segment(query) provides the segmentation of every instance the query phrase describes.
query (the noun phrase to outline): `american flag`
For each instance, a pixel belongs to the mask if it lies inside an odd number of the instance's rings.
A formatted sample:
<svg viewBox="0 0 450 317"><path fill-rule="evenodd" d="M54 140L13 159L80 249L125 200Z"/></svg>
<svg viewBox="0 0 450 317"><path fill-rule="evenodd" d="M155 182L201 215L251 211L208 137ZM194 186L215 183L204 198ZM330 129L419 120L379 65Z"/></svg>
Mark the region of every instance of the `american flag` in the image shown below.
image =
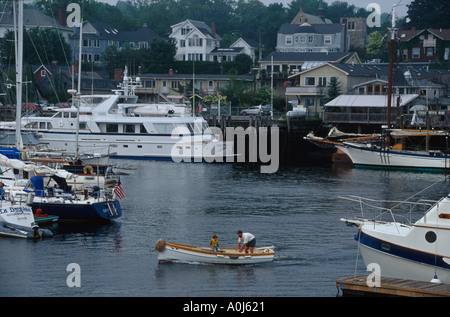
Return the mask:
<svg viewBox="0 0 450 317"><path fill-rule="evenodd" d="M123 189L121 184L120 179L119 179L115 186L113 192L114 190L114 193L119 199L123 199L125 197Z"/></svg>

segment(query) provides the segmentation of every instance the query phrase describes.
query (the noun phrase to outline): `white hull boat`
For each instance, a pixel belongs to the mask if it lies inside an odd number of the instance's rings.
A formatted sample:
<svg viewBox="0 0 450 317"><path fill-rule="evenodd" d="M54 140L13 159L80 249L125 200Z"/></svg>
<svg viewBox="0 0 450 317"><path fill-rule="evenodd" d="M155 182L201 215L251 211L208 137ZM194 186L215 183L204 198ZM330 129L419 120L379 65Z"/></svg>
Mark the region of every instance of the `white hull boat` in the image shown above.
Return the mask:
<svg viewBox="0 0 450 317"><path fill-rule="evenodd" d="M396 169L400 168L411 169L421 169L444 170L450 168L450 157L439 152L412 151L388 149L384 149L368 146L365 144L344 141L341 145L335 143L337 148L346 154L351 160L354 165L358 167L372 167L391 168Z"/></svg>
<svg viewBox="0 0 450 317"><path fill-rule="evenodd" d="M433 204L425 201L413 202L395 202L395 208L399 208L401 204L408 204L411 211L421 205L430 206L422 217L414 223L400 222L394 220L401 215L394 215L392 208L385 207L391 202L383 202L384 207L380 207L381 212L378 217L372 219L362 218L346 218L340 219L346 223L357 225L359 229L355 237L358 242L358 246L366 266L373 262L379 265L381 276L431 282L436 276L442 283L450 284L450 237L450 194ZM363 198L352 197L348 199L358 202L362 206L374 208L375 201ZM381 215L392 217L391 221L381 220ZM368 211L363 211L366 216Z"/></svg>
<svg viewBox="0 0 450 317"><path fill-rule="evenodd" d="M227 157L234 157L234 142L221 142L222 138L218 131L213 131L203 117L193 116L188 106L179 104L139 104L135 89L140 86L140 79L132 80L125 71L123 84L119 85L119 89L108 95L82 95L78 97L73 107L58 109L53 116L23 116L21 122L21 131L26 132L34 132L40 134L40 142L48 144L51 149L63 149L68 153L100 154L108 155L112 158L152 159L171 160L178 162L225 162ZM16 122L0 122L0 129L11 131L16 129Z"/></svg>
<svg viewBox="0 0 450 317"><path fill-rule="evenodd" d="M33 214L31 206L28 206L25 201L20 201L0 200L0 236L19 238L25 238L32 239L52 237L52 233L50 230L41 228L35 223L35 219Z"/></svg>
<svg viewBox="0 0 450 317"><path fill-rule="evenodd" d="M158 262L172 262L195 263L218 264L234 265L253 264L263 263L272 261L274 257L274 246L254 248L253 254L243 252L239 252L237 248L220 248L219 251L214 251L209 247L204 247L172 243L159 239L156 245L156 249L158 252Z"/></svg>

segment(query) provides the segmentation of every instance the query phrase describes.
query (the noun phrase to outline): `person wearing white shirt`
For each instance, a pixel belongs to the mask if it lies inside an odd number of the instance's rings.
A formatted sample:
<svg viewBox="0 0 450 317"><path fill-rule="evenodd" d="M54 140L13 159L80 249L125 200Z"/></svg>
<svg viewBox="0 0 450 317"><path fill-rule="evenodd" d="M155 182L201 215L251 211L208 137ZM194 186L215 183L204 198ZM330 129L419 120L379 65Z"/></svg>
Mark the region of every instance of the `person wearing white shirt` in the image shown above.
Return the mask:
<svg viewBox="0 0 450 317"><path fill-rule="evenodd" d="M253 254L253 248L255 247L256 243L256 239L254 235L250 233L245 233L240 230L239 229L237 233L239 237L238 242L238 246L239 252L242 252L245 248L245 253L248 253L249 248L251 253ZM241 242L242 244L242 249L241 246Z"/></svg>

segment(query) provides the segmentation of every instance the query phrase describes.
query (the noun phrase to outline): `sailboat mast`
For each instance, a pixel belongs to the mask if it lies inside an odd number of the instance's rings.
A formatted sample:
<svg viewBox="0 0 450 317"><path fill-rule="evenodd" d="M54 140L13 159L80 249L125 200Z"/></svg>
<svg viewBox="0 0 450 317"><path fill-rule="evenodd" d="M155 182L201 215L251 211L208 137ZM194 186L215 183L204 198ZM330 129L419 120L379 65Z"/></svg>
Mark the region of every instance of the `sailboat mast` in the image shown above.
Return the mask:
<svg viewBox="0 0 450 317"><path fill-rule="evenodd" d="M23 65L23 1L15 1L14 8L14 16L14 20L16 20L16 13L17 15L17 29L15 30L16 66L16 127L15 144L16 148L20 150L22 149L21 134L22 97ZM17 11L16 8L16 3L17 5Z"/></svg>
<svg viewBox="0 0 450 317"><path fill-rule="evenodd" d="M390 52L389 74L388 89L388 95L387 116L387 128L390 129L391 121L391 114L392 94L392 84L393 78L392 80L393 72L393 58L394 54L395 38L395 29L396 23L395 10L396 6L394 3L392 11L392 26L391 31Z"/></svg>

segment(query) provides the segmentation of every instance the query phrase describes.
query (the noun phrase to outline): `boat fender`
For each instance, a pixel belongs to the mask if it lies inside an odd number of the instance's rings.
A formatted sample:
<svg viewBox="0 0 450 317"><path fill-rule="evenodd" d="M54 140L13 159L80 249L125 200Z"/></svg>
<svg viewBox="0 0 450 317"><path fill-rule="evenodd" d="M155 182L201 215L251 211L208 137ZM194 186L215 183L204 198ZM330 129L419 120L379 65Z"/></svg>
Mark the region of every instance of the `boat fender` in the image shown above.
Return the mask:
<svg viewBox="0 0 450 317"><path fill-rule="evenodd" d="M30 192L30 194L29 192L27 196L26 203L29 207L30 206L32 205L34 200L35 194Z"/></svg>
<svg viewBox="0 0 450 317"><path fill-rule="evenodd" d="M165 240L161 239L160 238L157 242L155 247L156 251L161 252L163 252L165 249L166 244Z"/></svg>
<svg viewBox="0 0 450 317"><path fill-rule="evenodd" d="M85 166L83 170L84 174L87 174L89 170L90 175L91 174L93 174L93 167L89 165L87 166Z"/></svg>

